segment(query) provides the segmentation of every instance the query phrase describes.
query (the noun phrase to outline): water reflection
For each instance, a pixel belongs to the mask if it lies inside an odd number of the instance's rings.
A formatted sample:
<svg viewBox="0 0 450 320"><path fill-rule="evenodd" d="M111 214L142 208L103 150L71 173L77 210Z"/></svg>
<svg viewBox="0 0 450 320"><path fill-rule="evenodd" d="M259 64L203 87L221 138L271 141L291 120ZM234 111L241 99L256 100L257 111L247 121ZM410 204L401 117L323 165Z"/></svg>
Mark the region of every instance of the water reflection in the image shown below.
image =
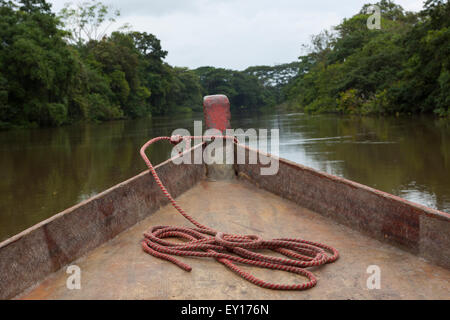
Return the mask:
<svg viewBox="0 0 450 320"><path fill-rule="evenodd" d="M274 116L264 116L253 121L259 127L280 128L280 156L325 172L347 178L408 199L439 210L450 211L450 125L448 121L426 117L404 118L387 117L383 118L363 117L343 117L332 115L309 116L302 114L287 114ZM234 120L233 126L251 127L251 123Z"/></svg>
<svg viewBox="0 0 450 320"><path fill-rule="evenodd" d="M137 151L151 137L170 134L175 127L192 127L192 119L183 118L142 120L113 122L97 125L81 125L59 128L46 129L18 130L0 133L0 209L0 240L10 236L62 210L88 198L144 170L145 166ZM153 145L148 149L152 159L156 164L166 159L171 149L170 145L162 143Z"/></svg>
<svg viewBox="0 0 450 320"><path fill-rule="evenodd" d="M138 153L140 146L151 137L171 134L175 128L185 128L193 132L193 120L202 120L202 113L186 116L164 117L131 121L119 121L96 125L83 124L62 128L19 130L0 132L0 239L6 238L50 216L142 171L145 167ZM308 116L301 114L260 115L234 116L232 123L233 128L280 128L280 156L326 172L353 180L431 207L450 212L450 125L446 121L429 118L355 118L330 115ZM158 163L168 158L171 148L169 144L153 144L148 152L154 162Z"/></svg>

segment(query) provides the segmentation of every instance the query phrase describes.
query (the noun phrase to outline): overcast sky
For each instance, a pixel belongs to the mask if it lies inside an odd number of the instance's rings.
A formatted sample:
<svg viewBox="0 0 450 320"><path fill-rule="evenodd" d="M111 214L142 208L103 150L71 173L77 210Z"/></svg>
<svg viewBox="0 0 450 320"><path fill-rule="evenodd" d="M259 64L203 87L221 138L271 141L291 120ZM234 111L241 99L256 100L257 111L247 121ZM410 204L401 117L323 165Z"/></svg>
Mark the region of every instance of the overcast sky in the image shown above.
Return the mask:
<svg viewBox="0 0 450 320"><path fill-rule="evenodd" d="M121 11L121 17L114 26L118 27L129 22L133 30L144 31L155 34L161 41L163 49L169 52L166 61L172 65L194 68L207 65L241 70L253 65L271 65L295 61L301 53L301 45L308 42L310 36L338 24L346 17L350 17L359 11L364 4L377 2L368 0L103 0L102 3L108 4ZM423 0L395 0L396 3L401 5L407 10L418 11L422 8ZM69 0L49 0L53 5L53 11L58 12ZM78 4L78 0L71 1Z"/></svg>

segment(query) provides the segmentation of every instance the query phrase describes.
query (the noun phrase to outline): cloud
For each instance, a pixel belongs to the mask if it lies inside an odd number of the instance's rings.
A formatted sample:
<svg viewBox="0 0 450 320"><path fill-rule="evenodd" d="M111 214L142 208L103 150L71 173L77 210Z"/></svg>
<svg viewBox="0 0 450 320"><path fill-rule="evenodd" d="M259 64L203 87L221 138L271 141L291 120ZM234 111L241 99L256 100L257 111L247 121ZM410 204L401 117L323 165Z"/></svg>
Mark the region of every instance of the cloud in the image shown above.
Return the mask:
<svg viewBox="0 0 450 320"><path fill-rule="evenodd" d="M129 22L135 30L153 33L161 40L163 48L169 51L166 61L173 65L195 68L200 66L209 65L242 70L251 65L274 64L294 61L301 53L301 45L308 42L310 36L338 24L345 17L349 17L358 12L367 1L361 0L344 1L326 0L309 1L293 0L168 0L153 1L132 0L126 1L110 0L103 2L121 10L121 16L117 25ZM413 0L396 1L406 9L416 11L421 9L423 1ZM60 10L66 1L53 0L54 10Z"/></svg>

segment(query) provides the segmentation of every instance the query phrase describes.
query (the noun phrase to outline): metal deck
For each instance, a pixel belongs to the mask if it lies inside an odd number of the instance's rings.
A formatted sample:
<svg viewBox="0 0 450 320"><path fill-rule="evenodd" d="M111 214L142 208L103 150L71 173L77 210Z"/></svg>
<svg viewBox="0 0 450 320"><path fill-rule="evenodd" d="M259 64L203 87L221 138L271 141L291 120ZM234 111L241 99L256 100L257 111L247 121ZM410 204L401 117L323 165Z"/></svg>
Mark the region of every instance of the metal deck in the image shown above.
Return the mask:
<svg viewBox="0 0 450 320"><path fill-rule="evenodd" d="M258 234L267 239L282 237L296 237L324 243L340 250L340 258L334 263L312 270L318 279L317 287L304 291L276 291L260 288L244 280L213 259L179 257L193 267L192 273L185 272L169 262L160 260L143 252L140 243L144 231L152 225L191 225L168 204L131 228L72 263L81 268L81 290L69 290L66 286L68 275L64 267L16 298L25 299L450 299L450 271L427 262L423 259L385 243L367 237L358 232L299 206L290 201L239 180L225 181L211 181L203 180L178 198L179 204L198 221L224 232L250 234ZM306 280L300 276L265 269L243 267L260 278L277 283L294 283ZM365 271L369 265L378 265L381 270L381 289L368 290L366 283L369 274Z"/></svg>

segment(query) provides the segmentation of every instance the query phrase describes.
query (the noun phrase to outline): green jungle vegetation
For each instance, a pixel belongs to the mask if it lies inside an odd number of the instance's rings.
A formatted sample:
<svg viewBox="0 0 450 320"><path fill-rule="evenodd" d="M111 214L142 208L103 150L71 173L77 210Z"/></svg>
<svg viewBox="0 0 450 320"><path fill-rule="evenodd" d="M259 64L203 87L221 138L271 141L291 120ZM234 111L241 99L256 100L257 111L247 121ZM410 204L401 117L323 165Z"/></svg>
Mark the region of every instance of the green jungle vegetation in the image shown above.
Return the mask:
<svg viewBox="0 0 450 320"><path fill-rule="evenodd" d="M449 1L426 0L422 12L408 12L391 1L383 0L377 3L381 11L380 29L369 29L366 23L373 13L369 12L370 5L365 5L360 12L331 29L311 37L311 43L302 47L303 54L298 61L272 66L254 66L241 71L205 66L194 70L169 65L164 60L168 52L162 49L159 39L151 33L132 31L128 24L111 33L106 33L120 13L95 0L76 5L69 4L58 14L52 12L51 5L44 0L0 1L0 129L35 126L56 126L83 121L105 121L119 119L138 118L182 112L201 111L203 95L222 93L229 97L233 111L251 111L269 109L282 105L287 109L308 112L327 112L347 114L407 114L430 113L445 117L450 116L450 7Z"/></svg>
<svg viewBox="0 0 450 320"><path fill-rule="evenodd" d="M291 81L286 89L286 96L290 108L303 110L307 112L333 112L347 114L407 114L432 113L442 116L450 116L450 2L440 0L428 0L424 2L424 9L419 13L407 12L391 1L384 0L377 3L381 12L381 20L380 29L369 29L367 25L369 5L365 5L360 12L332 29L324 31L312 37L311 43L307 48L309 53L300 57L300 69L297 77Z"/></svg>

